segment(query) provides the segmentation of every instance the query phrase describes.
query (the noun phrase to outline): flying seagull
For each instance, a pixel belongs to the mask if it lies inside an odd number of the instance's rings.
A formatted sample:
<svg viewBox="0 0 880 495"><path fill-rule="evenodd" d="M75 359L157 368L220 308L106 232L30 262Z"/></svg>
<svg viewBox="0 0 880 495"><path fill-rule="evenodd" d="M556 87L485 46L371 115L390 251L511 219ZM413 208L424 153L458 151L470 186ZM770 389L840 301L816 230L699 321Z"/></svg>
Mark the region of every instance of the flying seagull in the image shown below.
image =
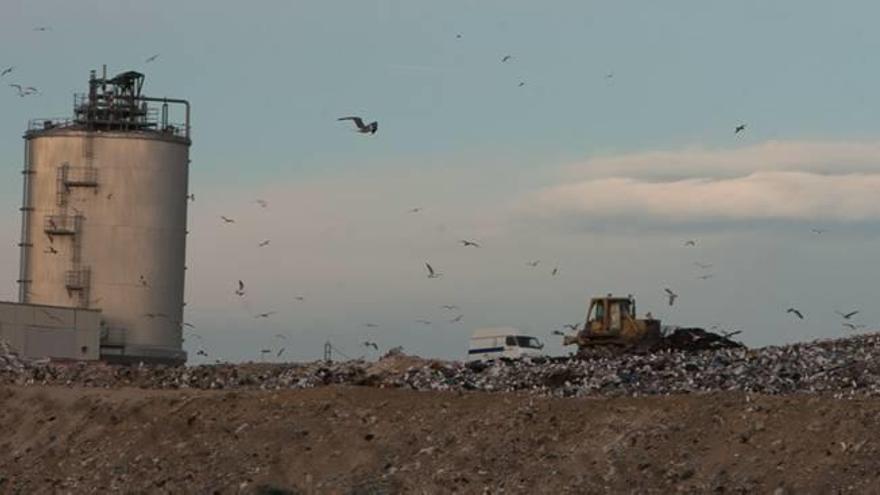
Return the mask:
<svg viewBox="0 0 880 495"><path fill-rule="evenodd" d="M414 320L418 323L420 323L424 325L431 325L432 322L428 320L420 319L416 319L418 320Z"/></svg>
<svg viewBox="0 0 880 495"><path fill-rule="evenodd" d="M362 344L366 347L371 347L376 351L378 352L379 348L377 344L375 342L371 342L367 341Z"/></svg>
<svg viewBox="0 0 880 495"><path fill-rule="evenodd" d="M710 264L706 264L699 262L694 262L694 265L697 266L702 269L707 269L712 267L714 265Z"/></svg>
<svg viewBox="0 0 880 495"><path fill-rule="evenodd" d="M7 74L11 73L14 69L15 67L13 66L11 66L0 70L0 77L4 76Z"/></svg>
<svg viewBox="0 0 880 495"><path fill-rule="evenodd" d="M843 326L848 328L851 330L856 330L862 328L866 327L865 326L860 324L858 325L846 322L842 324L844 325Z"/></svg>
<svg viewBox="0 0 880 495"><path fill-rule="evenodd" d="M271 312L266 312L255 315L255 318L259 319L260 318L268 318L276 313L275 311L269 311Z"/></svg>
<svg viewBox="0 0 880 495"><path fill-rule="evenodd" d="M256 199L255 202L257 204L261 207L263 208L267 208L268 207L268 203L266 200L260 199Z"/></svg>
<svg viewBox="0 0 880 495"><path fill-rule="evenodd" d="M554 330L551 333L554 335L563 336L567 335L563 332L559 330Z"/></svg>
<svg viewBox="0 0 880 495"><path fill-rule="evenodd" d="M378 324L372 323L365 323L364 326L368 328L378 328L379 326Z"/></svg>
<svg viewBox="0 0 880 495"><path fill-rule="evenodd" d="M244 284L242 280L238 280L238 288L234 293L239 296L244 296L245 292L245 288Z"/></svg>
<svg viewBox="0 0 880 495"><path fill-rule="evenodd" d="M556 276L558 274L559 270L559 268L555 266L551 272L551 276Z"/></svg>
<svg viewBox="0 0 880 495"><path fill-rule="evenodd" d="M219 217L221 218L224 223L235 223L235 220L231 218L224 216Z"/></svg>
<svg viewBox="0 0 880 495"><path fill-rule="evenodd" d="M265 247L269 245L270 244L270 240L264 240L258 244L258 247Z"/></svg>
<svg viewBox="0 0 880 495"><path fill-rule="evenodd" d="M428 277L429 279L438 278L442 276L442 273L436 272L430 264L426 262L425 264L428 271Z"/></svg>
<svg viewBox="0 0 880 495"><path fill-rule="evenodd" d="M481 246L476 242L465 240L460 240L459 242L465 247L469 247L469 246L478 248Z"/></svg>
<svg viewBox="0 0 880 495"><path fill-rule="evenodd" d="M678 294L674 293L671 289L667 288L664 289L668 297L668 302L669 306L673 306L676 299L677 297L678 299Z"/></svg>
<svg viewBox="0 0 880 495"><path fill-rule="evenodd" d="M702 280L707 280L715 276L713 275L715 274L705 274L698 277L698 278Z"/></svg>
<svg viewBox="0 0 880 495"><path fill-rule="evenodd" d="M357 132L364 134L375 134L378 129L378 122L376 121L372 122L366 125L361 118L356 116L349 116L347 117L343 117L336 119L339 121L348 120L352 120L357 127Z"/></svg>
<svg viewBox="0 0 880 495"><path fill-rule="evenodd" d="M457 323L463 320L463 315L461 315L461 314L450 320L449 319L450 323Z"/></svg>
<svg viewBox="0 0 880 495"><path fill-rule="evenodd" d="M414 207L416 208L411 208L409 211L409 213L417 213L421 211L422 211L423 208L421 207Z"/></svg>
<svg viewBox="0 0 880 495"><path fill-rule="evenodd" d="M839 315L843 318L847 320L848 320L853 316L859 313L859 311L857 310L845 314L839 311L835 311L835 313Z"/></svg>
<svg viewBox="0 0 880 495"><path fill-rule="evenodd" d="M696 246L696 241L694 240L687 240L684 242L684 246Z"/></svg>
<svg viewBox="0 0 880 495"><path fill-rule="evenodd" d="M280 357L285 350L285 348L283 347L277 352L276 357Z"/></svg>
<svg viewBox="0 0 880 495"><path fill-rule="evenodd" d="M540 260L533 260L535 261L530 261L526 262L526 265L532 267L537 267L540 262Z"/></svg>
<svg viewBox="0 0 880 495"><path fill-rule="evenodd" d="M525 84L526 83L521 81L518 85L518 87L523 87Z"/></svg>
<svg viewBox="0 0 880 495"><path fill-rule="evenodd" d="M455 310L459 309L459 307L455 305L445 305L441 306L442 309L451 310Z"/></svg>
<svg viewBox="0 0 880 495"><path fill-rule="evenodd" d="M33 31L41 32L45 32L51 30L51 27L47 26L40 26L33 28Z"/></svg>
<svg viewBox="0 0 880 495"><path fill-rule="evenodd" d="M811 232L816 234L819 235L820 235L827 232L827 231L828 230L812 228L814 229L811 229Z"/></svg>
<svg viewBox="0 0 880 495"><path fill-rule="evenodd" d="M578 331L580 325L578 324L565 324L564 327L569 329L573 331Z"/></svg>
<svg viewBox="0 0 880 495"><path fill-rule="evenodd" d="M303 296L296 296L294 299L297 301L301 302L305 301L305 297Z"/></svg>
<svg viewBox="0 0 880 495"><path fill-rule="evenodd" d="M502 57L501 62L504 63L512 59L513 57L510 55L506 55Z"/></svg>
<svg viewBox="0 0 880 495"><path fill-rule="evenodd" d="M804 318L803 314L798 310L794 308L788 308L786 312L787 313L793 314L799 318L799 319L803 320Z"/></svg>
<svg viewBox="0 0 880 495"><path fill-rule="evenodd" d="M156 60L159 56L159 54L154 54L146 59L145 62L146 63L150 63Z"/></svg>
<svg viewBox="0 0 880 495"><path fill-rule="evenodd" d="M744 131L746 128L746 124L741 124L735 127L735 134L737 134Z"/></svg>
<svg viewBox="0 0 880 495"><path fill-rule="evenodd" d="M274 337L277 338L286 340L288 338L283 334L275 334Z"/></svg>

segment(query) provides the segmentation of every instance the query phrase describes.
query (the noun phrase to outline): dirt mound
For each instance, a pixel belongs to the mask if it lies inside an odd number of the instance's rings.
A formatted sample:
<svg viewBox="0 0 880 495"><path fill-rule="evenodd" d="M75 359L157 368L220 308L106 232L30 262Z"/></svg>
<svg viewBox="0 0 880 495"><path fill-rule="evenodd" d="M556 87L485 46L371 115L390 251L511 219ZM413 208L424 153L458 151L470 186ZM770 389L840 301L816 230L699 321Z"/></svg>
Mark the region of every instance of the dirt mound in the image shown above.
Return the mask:
<svg viewBox="0 0 880 495"><path fill-rule="evenodd" d="M429 392L338 386L296 391L174 391L75 389L52 387L8 387L0 389L0 493L274 493L303 494L490 493L875 493L880 483L880 435L875 426L880 414L880 399L842 401L818 397L773 397L738 394L632 398L558 399L516 394Z"/></svg>

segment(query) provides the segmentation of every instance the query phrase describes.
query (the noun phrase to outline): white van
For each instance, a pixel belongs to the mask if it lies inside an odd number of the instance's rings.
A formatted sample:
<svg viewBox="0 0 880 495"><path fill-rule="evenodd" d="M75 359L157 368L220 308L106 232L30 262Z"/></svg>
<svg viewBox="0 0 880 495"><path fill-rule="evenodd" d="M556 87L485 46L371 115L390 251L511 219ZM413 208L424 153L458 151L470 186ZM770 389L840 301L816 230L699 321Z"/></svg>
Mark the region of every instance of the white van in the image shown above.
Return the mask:
<svg viewBox="0 0 880 495"><path fill-rule="evenodd" d="M511 327L478 328L471 337L467 361L482 361L502 358L515 359L526 356L535 357L544 356L542 350L544 346L537 338L523 334L520 330Z"/></svg>

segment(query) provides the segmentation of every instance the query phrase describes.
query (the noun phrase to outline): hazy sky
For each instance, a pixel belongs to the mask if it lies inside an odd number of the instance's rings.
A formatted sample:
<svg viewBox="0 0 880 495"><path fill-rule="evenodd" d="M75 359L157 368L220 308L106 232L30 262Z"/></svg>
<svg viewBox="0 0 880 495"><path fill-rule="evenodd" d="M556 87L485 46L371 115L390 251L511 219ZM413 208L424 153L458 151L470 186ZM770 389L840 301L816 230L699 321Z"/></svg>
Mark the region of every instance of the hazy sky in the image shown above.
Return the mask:
<svg viewBox="0 0 880 495"><path fill-rule="evenodd" d="M203 346L212 359L259 359L259 349L286 346L286 358L315 359L328 339L351 356L366 354L365 339L428 356L462 358L474 327L512 324L548 341L551 352L564 352L549 332L583 319L588 297L609 292L636 295L640 313L650 311L666 323L742 330L746 344L762 345L844 334L834 310L862 309L857 322L877 328L880 231L880 121L877 117L880 4L868 1L824 2L808 0L590 2L365 0L269 1L0 0L0 67L16 66L0 83L0 226L7 235L0 254L0 297L14 299L17 270L23 134L28 118L69 116L74 92L85 91L88 71L107 64L111 73L132 69L147 73L146 94L190 99L193 104L192 191L186 316L203 338L186 340L191 356ZM376 136L360 136L335 118L352 113L380 121ZM19 99L8 83L37 86L41 95ZM665 302L664 286L682 295L672 309ZM232 293L239 278L249 286L244 302ZM461 306L462 322L448 323L459 313L439 308L445 303ZM790 305L804 310L803 323L784 313ZM427 280L426 260L445 275ZM480 241L480 249L460 247L460 238ZM252 316L263 311L278 311L267 321ZM235 225L222 225L220 214L235 218ZM747 123L746 131L734 136L734 126Z"/></svg>

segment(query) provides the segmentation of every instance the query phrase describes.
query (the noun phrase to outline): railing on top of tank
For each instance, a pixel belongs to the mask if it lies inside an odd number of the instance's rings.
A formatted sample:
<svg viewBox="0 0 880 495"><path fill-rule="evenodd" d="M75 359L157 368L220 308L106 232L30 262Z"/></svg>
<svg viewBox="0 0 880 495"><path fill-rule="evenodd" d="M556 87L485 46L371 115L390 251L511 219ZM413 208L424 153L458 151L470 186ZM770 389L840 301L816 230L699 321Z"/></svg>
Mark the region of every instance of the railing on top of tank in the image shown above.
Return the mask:
<svg viewBox="0 0 880 495"><path fill-rule="evenodd" d="M55 118L53 119L31 119L28 123L27 132L36 132L56 129L75 128L84 126L85 122L81 120L69 118ZM184 123L168 123L165 127L152 129L139 129L131 128L132 131L144 131L153 132L171 135L176 137L187 138L189 134ZM118 121L92 120L91 122L98 124L113 125L122 124Z"/></svg>

